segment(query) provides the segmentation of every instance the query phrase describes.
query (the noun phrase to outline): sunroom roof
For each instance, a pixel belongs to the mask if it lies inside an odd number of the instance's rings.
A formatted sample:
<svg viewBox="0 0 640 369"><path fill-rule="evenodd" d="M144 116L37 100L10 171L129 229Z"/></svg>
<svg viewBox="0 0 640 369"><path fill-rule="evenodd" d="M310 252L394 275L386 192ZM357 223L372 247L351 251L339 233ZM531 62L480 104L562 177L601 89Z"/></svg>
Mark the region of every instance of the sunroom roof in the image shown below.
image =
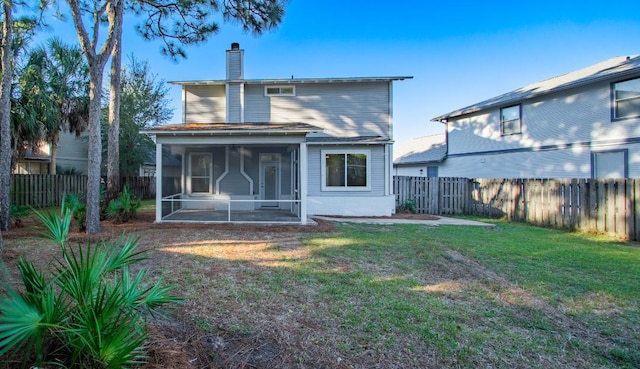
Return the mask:
<svg viewBox="0 0 640 369"><path fill-rule="evenodd" d="M209 135L256 134L305 134L311 132L323 131L319 127L304 123L299 123L295 122L289 123L270 123L196 123L174 124L159 126L141 131L141 133L153 135L174 135L178 134L199 135Z"/></svg>

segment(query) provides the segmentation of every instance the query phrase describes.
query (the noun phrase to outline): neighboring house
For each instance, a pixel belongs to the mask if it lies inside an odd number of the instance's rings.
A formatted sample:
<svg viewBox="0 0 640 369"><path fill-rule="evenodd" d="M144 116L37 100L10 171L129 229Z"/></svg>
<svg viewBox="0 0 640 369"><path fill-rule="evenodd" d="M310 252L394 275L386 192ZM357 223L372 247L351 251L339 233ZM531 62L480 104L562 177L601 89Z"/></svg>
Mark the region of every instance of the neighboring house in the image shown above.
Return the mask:
<svg viewBox="0 0 640 369"><path fill-rule="evenodd" d="M432 135L414 138L400 145L394 145L394 160L393 164L395 176L403 176L439 177L438 168L445 159L447 153L446 138L445 134Z"/></svg>
<svg viewBox="0 0 640 369"><path fill-rule="evenodd" d="M77 174L87 174L88 162L88 140L83 136L77 137L74 133L61 132L59 138L56 155L56 167L63 170L72 170ZM49 143L43 142L37 148L37 150L28 150L23 159L19 160L13 174L49 174L51 163L51 148Z"/></svg>
<svg viewBox="0 0 640 369"><path fill-rule="evenodd" d="M158 179L156 221L292 221L306 224L308 215L391 215L396 207L392 188L392 83L412 77L244 79L244 51L235 42L226 53L226 79L172 82L183 87L183 124L156 127L143 132L154 136L157 144L156 173ZM182 163L179 173L167 173L164 161L166 151Z"/></svg>
<svg viewBox="0 0 640 369"><path fill-rule="evenodd" d="M640 177L640 56L614 58L577 71L539 82L446 114L432 119L446 125L448 155L445 162L440 166L439 175L449 177L506 177L510 178L539 177L553 178L580 177Z"/></svg>

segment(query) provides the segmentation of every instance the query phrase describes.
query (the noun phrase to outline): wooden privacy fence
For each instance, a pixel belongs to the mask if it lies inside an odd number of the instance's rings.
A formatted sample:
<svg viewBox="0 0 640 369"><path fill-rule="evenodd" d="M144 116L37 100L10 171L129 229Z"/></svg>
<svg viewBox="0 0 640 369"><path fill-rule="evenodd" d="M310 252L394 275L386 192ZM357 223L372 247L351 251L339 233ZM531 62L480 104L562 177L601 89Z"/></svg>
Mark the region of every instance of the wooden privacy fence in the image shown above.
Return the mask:
<svg viewBox="0 0 640 369"><path fill-rule="evenodd" d="M401 204L408 199L415 201L417 212L437 215L462 214L505 218L511 221L525 222L540 225L602 233L634 240L640 240L640 179L487 179L394 177L394 187L397 203Z"/></svg>
<svg viewBox="0 0 640 369"><path fill-rule="evenodd" d="M418 213L446 215L462 214L466 214L466 209L470 206L469 187L470 180L466 178L456 178L434 177L430 178L420 177L394 176L394 193L396 197L396 202L399 206L409 200L414 202Z"/></svg>
<svg viewBox="0 0 640 369"><path fill-rule="evenodd" d="M68 193L75 193L84 196L87 191L87 176L81 175L72 175L24 174L15 174L11 176L11 189L10 193L12 205L28 205L36 208L61 205L61 201L63 196ZM155 177L121 177L121 186L128 184L132 192L143 199L155 197Z"/></svg>

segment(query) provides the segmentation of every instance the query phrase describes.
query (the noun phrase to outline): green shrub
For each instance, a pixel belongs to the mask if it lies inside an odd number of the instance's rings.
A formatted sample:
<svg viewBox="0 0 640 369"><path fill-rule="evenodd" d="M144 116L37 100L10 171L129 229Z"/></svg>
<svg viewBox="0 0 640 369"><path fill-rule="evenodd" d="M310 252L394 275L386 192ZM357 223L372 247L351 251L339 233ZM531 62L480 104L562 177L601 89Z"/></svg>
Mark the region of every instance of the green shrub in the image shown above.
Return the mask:
<svg viewBox="0 0 640 369"><path fill-rule="evenodd" d="M29 211L30 211L29 206L21 205L11 205L10 210L10 218L14 225L14 226L18 227L22 227L22 220L28 215Z"/></svg>
<svg viewBox="0 0 640 369"><path fill-rule="evenodd" d="M86 205L79 195L72 193L68 193L63 196L62 202L62 208L68 208L72 213L73 218L75 219L78 225L78 229L81 233L86 230Z"/></svg>
<svg viewBox="0 0 640 369"><path fill-rule="evenodd" d="M73 248L66 245L68 226L71 216L70 209L65 209L60 215L35 213L49 231L51 238L61 247L62 257L57 261L52 275L47 277L30 262L22 258L18 262L18 268L24 288L19 291L7 285L3 286L6 292L0 299L0 355L23 355L22 361L26 367L43 367L47 365L71 368L119 368L141 364L145 359L143 344L146 338L146 323L143 316L147 312L153 312L163 305L178 300L168 294L173 287L163 287L160 282L146 283L147 270L143 268L131 277L129 268L145 258L144 251L138 250L138 239L121 238L116 241L107 241L94 245L90 243Z"/></svg>
<svg viewBox="0 0 640 369"><path fill-rule="evenodd" d="M123 191L118 194L117 198L110 201L106 211L108 216L113 218L117 221L122 222L127 222L130 218L135 217L137 210L140 206L140 199L134 194L130 190L128 185L125 185Z"/></svg>
<svg viewBox="0 0 640 369"><path fill-rule="evenodd" d="M400 213L404 213L409 212L413 214L417 212L415 201L410 199L406 199L404 203L400 204L396 207L396 212Z"/></svg>

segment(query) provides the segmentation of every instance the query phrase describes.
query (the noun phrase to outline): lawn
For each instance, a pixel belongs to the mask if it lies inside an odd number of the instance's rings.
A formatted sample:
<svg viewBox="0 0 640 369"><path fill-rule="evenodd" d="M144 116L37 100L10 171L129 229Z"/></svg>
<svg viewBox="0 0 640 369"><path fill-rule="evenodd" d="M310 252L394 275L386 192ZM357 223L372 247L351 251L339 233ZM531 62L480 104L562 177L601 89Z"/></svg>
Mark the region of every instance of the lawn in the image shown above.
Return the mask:
<svg viewBox="0 0 640 369"><path fill-rule="evenodd" d="M128 229L141 236L142 245L153 249L151 259L144 262L158 275L177 286L175 293L184 299L173 315L155 323L151 345L152 367L168 367L166 352L171 352L174 368L453 368L632 368L640 366L640 247L601 237L500 222L493 228L452 226L382 225L346 224L324 233L302 232L298 227L205 226L164 226L148 224ZM27 233L19 237L5 237L5 259L12 274L16 257L23 254L45 265L55 252L54 246Z"/></svg>

